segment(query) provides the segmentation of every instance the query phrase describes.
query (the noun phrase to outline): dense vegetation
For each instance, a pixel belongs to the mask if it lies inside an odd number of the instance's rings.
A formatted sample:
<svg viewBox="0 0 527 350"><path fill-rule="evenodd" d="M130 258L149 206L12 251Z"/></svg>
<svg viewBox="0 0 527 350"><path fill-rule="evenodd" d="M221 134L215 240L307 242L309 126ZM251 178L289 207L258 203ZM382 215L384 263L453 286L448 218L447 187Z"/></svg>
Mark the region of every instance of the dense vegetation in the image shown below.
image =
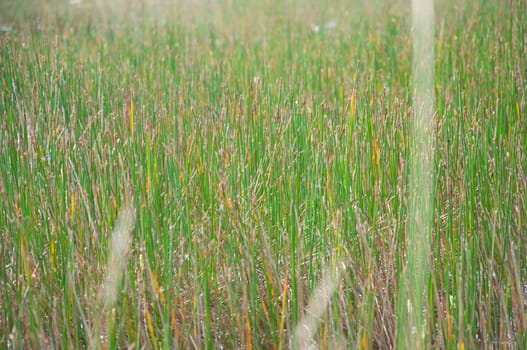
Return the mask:
<svg viewBox="0 0 527 350"><path fill-rule="evenodd" d="M1 4L0 61L0 348L288 348L296 325L317 306L312 294L322 284L331 284L329 307L323 309L313 340L320 348L392 348L396 342L399 277L404 267L410 134L412 54L409 2L378 1L373 6L357 1L181 1L177 5L125 3L102 8L89 3L46 3L27 1ZM424 341L429 347L462 348L527 347L527 97L527 7L524 1L486 1L436 2L435 126L433 220Z"/></svg>

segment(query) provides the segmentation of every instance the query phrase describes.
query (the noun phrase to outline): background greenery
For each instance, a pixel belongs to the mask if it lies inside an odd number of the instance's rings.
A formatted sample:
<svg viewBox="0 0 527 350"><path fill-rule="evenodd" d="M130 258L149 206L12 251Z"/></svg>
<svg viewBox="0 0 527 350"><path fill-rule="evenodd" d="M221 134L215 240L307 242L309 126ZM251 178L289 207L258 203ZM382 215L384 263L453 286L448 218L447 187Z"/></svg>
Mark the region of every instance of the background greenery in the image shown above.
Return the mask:
<svg viewBox="0 0 527 350"><path fill-rule="evenodd" d="M409 2L235 0L160 2L68 3L30 1L2 1L0 43L0 348L288 348L294 328L302 318L312 291L328 269L345 266L314 340L320 348L391 348L396 343L398 278L404 266L407 174L412 67ZM526 1L436 1L436 119L434 225L431 237L429 293L425 315L428 347L463 348L527 347L527 160L526 156L527 18ZM105 277L112 269L109 244L120 207L135 207L135 222L116 303L101 303Z"/></svg>

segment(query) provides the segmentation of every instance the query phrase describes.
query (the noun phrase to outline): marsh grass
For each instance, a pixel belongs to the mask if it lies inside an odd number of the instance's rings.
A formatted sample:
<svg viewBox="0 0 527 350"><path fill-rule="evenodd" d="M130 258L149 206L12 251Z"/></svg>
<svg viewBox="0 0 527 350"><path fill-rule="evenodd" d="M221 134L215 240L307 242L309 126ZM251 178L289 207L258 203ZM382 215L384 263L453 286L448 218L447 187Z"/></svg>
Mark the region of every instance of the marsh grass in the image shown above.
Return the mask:
<svg viewBox="0 0 527 350"><path fill-rule="evenodd" d="M59 11L38 12L38 4L1 19L15 29L0 33L0 198L0 345L9 348L88 348L98 326L107 329L99 343L109 348L287 348L320 285L336 262L344 265L324 313L318 313L312 343L321 348L394 348L398 327L397 292L407 253L405 222L409 208L408 193L412 63L409 8L407 3L380 2L374 5L335 3L239 2L182 2L169 8L126 3L125 10L102 11L97 7L63 5ZM433 226L431 230L427 306L423 324L427 337L424 347L461 348L525 347L526 343L526 153L526 11L524 2L496 3L473 1L451 4L447 1L436 3L435 44L436 143L434 147ZM118 284L116 298L101 321L99 292L107 276L111 237L119 211L134 199L135 218L122 280Z"/></svg>

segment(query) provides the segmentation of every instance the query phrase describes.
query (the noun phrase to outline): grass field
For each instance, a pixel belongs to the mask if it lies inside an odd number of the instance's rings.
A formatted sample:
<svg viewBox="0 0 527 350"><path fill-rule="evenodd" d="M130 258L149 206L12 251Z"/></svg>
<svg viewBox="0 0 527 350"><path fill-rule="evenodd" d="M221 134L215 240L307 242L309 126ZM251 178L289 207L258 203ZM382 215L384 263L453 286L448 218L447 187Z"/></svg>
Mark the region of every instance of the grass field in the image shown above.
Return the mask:
<svg viewBox="0 0 527 350"><path fill-rule="evenodd" d="M406 266L409 199L408 164L411 156L412 56L410 1L319 1L239 0L159 2L118 2L103 6L90 2L3 1L0 14L0 348L133 348L284 349L297 346L326 349L391 348L414 336L428 349L527 348L527 3L523 1L435 1L435 101L432 188L432 213L421 334L401 335L400 286Z"/></svg>

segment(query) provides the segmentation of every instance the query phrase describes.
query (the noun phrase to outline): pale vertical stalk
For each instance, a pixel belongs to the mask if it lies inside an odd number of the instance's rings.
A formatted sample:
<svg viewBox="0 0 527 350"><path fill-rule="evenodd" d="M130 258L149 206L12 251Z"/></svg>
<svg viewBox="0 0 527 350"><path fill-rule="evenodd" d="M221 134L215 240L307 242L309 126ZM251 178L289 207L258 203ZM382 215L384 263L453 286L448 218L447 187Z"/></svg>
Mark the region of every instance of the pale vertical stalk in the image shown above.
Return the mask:
<svg viewBox="0 0 527 350"><path fill-rule="evenodd" d="M90 339L90 349L97 349L106 345L107 337L111 331L108 318L111 318L112 309L117 301L118 297L120 282L126 271L130 236L135 222L135 208L132 204L121 207L118 217L111 239L109 254L106 269L106 275L100 291L100 308L98 321L95 328L95 335L97 335L94 339Z"/></svg>
<svg viewBox="0 0 527 350"><path fill-rule="evenodd" d="M336 262L332 264L329 269L325 271L313 292L305 309L304 315L295 328L290 343L290 349L307 350L318 349L319 347L315 340L317 331L323 321L324 315L330 306L333 295L338 288L341 274L345 268L345 264Z"/></svg>
<svg viewBox="0 0 527 350"><path fill-rule="evenodd" d="M104 302L108 307L116 303L119 286L118 285L120 280L124 274L126 266L129 243L129 238L131 234L135 220L135 210L133 206L126 206L121 208L114 231L112 235L106 275L105 281L103 287L104 292L103 299Z"/></svg>
<svg viewBox="0 0 527 350"><path fill-rule="evenodd" d="M412 0L412 26L413 64L412 88L413 112L411 117L409 173L408 185L409 205L406 232L406 264L401 276L399 291L399 298L397 344L399 349L421 349L430 347L430 340L427 330L427 321L430 308L428 302L428 281L430 273L429 259L430 255L430 233L432 229L433 215L433 147L435 143L434 124L435 101L434 82L435 63L434 58L434 0Z"/></svg>

